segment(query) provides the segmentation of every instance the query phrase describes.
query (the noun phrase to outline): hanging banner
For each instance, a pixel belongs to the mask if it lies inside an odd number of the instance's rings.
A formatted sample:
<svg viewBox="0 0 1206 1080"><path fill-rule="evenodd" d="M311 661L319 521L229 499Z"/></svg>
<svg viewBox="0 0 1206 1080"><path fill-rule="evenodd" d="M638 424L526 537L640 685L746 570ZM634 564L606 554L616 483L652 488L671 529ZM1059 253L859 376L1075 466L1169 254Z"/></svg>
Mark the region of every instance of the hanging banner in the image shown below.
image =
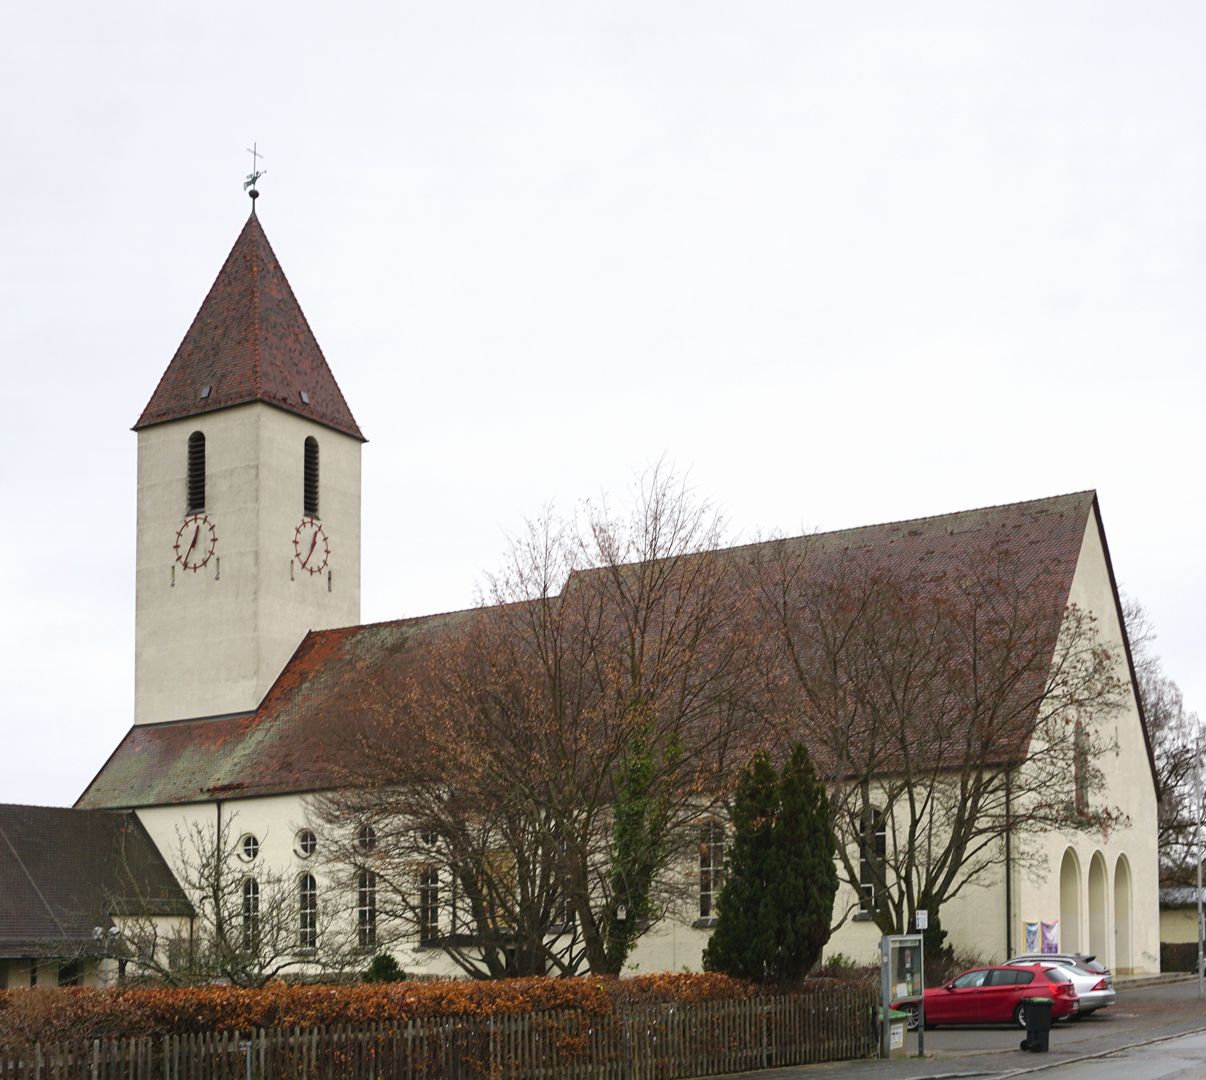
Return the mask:
<svg viewBox="0 0 1206 1080"><path fill-rule="evenodd" d="M1059 920L1051 922L1041 922L1041 952L1045 954L1054 954L1059 952Z"/></svg>
<svg viewBox="0 0 1206 1080"><path fill-rule="evenodd" d="M1025 945L1024 952L1030 954L1038 953L1040 949L1040 924L1037 922L1025 922Z"/></svg>

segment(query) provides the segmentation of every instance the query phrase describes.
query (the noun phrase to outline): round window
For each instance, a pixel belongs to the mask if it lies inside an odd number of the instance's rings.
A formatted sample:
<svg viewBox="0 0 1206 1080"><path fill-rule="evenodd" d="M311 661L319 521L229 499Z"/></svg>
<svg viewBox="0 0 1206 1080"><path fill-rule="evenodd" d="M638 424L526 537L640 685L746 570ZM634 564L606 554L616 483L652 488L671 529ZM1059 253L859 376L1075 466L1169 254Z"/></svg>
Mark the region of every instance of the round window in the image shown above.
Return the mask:
<svg viewBox="0 0 1206 1080"><path fill-rule="evenodd" d="M304 858L309 858L314 854L317 848L317 838L314 832L308 829L302 829L297 834L296 838L295 849L298 855Z"/></svg>
<svg viewBox="0 0 1206 1080"><path fill-rule="evenodd" d="M251 834L246 834L241 841L241 847L242 857L249 861L253 860L258 856L260 845L257 837Z"/></svg>

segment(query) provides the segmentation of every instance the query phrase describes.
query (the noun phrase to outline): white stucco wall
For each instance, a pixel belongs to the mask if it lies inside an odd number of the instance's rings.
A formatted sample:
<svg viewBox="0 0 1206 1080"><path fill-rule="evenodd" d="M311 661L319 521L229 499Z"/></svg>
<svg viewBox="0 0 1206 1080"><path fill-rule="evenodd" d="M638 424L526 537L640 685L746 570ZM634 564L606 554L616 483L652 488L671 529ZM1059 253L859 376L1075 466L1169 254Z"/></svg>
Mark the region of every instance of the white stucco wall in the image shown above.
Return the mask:
<svg viewBox="0 0 1206 1080"><path fill-rule="evenodd" d="M1176 944L1196 943L1198 939L1197 914L1196 907L1162 908L1159 914L1160 941Z"/></svg>
<svg viewBox="0 0 1206 1080"><path fill-rule="evenodd" d="M259 402L149 427L139 432L136 597L136 724L249 711L256 707L308 630L360 622L360 441ZM173 545L186 513L187 442L194 430L206 436L206 510L218 533L213 559L194 573L177 564ZM293 538L303 515L303 442L311 434L320 446L320 517L330 542L329 575L304 573L294 559Z"/></svg>
<svg viewBox="0 0 1206 1080"><path fill-rule="evenodd" d="M0 989L31 989L31 961L26 959L0 960ZM116 966L108 961L91 958L80 961L81 972L78 985L92 987L108 985L110 978L109 966L116 972ZM37 979L34 989L57 988L62 961L55 959L37 961Z"/></svg>
<svg viewBox="0 0 1206 1080"><path fill-rule="evenodd" d="M1155 787L1134 692L1128 689L1125 707L1113 716L1098 719L1104 736L1117 745L1096 762L1103 775L1104 789L1091 794L1092 801L1120 807L1129 819L1127 823L1106 833L1072 833L1036 838L1033 843L1046 871L1040 880L1022 872L1015 880L1014 938L1021 949L1025 922L1060 920L1060 948L1070 951L1092 952L1115 971L1155 972L1159 970L1159 938L1157 808ZM1096 518L1090 518L1069 600L1097 617L1102 641L1116 651L1118 677L1131 687L1123 649L1123 636ZM1061 908L1061 865L1069 849L1080 872L1076 889L1079 928ZM1090 889L1090 871L1095 859L1100 860L1102 889ZM1129 919L1123 902L1129 894ZM1126 889L1126 867L1131 881ZM1102 932L1094 934L1094 921Z"/></svg>

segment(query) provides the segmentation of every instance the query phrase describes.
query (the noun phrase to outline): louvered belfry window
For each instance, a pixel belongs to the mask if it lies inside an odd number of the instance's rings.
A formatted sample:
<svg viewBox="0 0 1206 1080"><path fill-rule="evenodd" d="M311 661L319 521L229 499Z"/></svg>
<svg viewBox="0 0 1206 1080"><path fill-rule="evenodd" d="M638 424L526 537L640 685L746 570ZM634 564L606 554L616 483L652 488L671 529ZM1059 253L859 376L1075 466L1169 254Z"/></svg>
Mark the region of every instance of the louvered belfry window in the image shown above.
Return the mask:
<svg viewBox="0 0 1206 1080"><path fill-rule="evenodd" d="M189 436L188 443L187 500L187 514L204 511L206 502L206 456L205 437L202 432L196 431Z"/></svg>
<svg viewBox="0 0 1206 1080"><path fill-rule="evenodd" d="M304 515L310 517L319 517L319 447L317 441L314 437L306 437L304 445Z"/></svg>

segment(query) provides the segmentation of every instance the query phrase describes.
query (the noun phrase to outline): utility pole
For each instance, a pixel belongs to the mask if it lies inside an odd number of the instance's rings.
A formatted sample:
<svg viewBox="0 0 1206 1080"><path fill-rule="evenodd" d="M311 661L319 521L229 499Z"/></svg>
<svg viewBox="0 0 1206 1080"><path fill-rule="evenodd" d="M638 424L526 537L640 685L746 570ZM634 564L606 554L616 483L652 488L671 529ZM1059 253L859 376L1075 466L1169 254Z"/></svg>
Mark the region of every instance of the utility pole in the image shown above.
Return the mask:
<svg viewBox="0 0 1206 1080"><path fill-rule="evenodd" d="M1203 918L1201 829L1202 825L1202 781L1201 774L1202 746L1200 736L1197 743L1194 767L1195 815L1196 904L1197 912L1197 956L1198 998L1203 999L1206 995L1206 977L1203 970Z"/></svg>

